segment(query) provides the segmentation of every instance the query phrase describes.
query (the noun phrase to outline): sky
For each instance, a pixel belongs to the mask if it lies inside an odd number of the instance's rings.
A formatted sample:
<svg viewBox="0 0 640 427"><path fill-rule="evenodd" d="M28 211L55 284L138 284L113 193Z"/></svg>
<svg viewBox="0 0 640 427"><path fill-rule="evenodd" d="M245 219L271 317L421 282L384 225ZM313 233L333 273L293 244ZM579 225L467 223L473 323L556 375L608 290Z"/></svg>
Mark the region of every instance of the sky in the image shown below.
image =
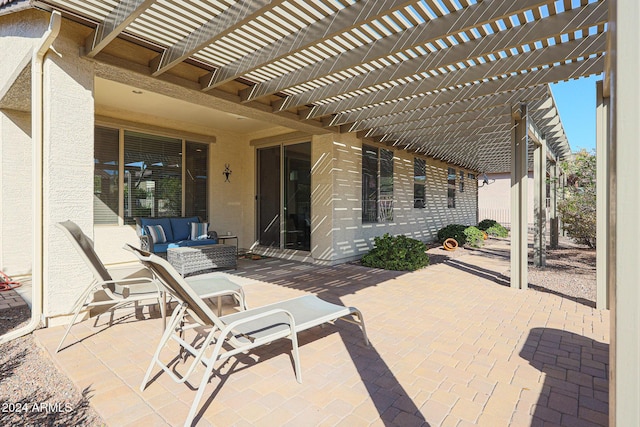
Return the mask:
<svg viewBox="0 0 640 427"><path fill-rule="evenodd" d="M591 151L595 151L595 144L596 102L596 93L595 82L602 79L600 75L554 84L551 87L562 122L569 141L572 152L577 152L583 148Z"/></svg>

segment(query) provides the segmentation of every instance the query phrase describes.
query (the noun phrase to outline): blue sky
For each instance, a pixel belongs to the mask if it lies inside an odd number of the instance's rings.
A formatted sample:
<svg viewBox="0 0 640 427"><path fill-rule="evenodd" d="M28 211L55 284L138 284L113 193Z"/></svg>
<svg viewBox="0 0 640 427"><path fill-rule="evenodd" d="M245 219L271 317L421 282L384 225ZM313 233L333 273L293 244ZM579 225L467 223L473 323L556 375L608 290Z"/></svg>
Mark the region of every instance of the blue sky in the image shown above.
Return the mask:
<svg viewBox="0 0 640 427"><path fill-rule="evenodd" d="M592 76L592 77L552 84L551 87L562 122L570 144L572 152L576 152L583 148L589 151L595 150L595 138L596 106L595 83L597 80L601 80L601 76Z"/></svg>

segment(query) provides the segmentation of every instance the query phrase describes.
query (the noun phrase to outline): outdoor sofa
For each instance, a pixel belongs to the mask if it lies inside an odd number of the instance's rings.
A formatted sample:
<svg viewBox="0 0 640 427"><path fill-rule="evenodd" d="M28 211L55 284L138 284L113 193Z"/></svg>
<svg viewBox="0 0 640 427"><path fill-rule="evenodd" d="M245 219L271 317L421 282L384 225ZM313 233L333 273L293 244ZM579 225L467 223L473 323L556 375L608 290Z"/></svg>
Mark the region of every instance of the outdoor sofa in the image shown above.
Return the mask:
<svg viewBox="0 0 640 427"><path fill-rule="evenodd" d="M168 248L190 247L217 244L218 242L217 234L213 231L208 231L209 224L196 216L191 217L141 217L135 218L136 224L136 232L140 240L142 249L156 254L165 257ZM158 225L162 228L159 234Z"/></svg>

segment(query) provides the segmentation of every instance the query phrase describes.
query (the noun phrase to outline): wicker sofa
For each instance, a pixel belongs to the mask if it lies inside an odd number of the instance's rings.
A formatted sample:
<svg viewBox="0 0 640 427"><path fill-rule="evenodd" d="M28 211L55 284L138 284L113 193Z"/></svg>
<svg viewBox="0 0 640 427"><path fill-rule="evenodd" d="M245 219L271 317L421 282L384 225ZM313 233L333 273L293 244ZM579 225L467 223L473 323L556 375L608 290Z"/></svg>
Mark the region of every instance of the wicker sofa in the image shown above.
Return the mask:
<svg viewBox="0 0 640 427"><path fill-rule="evenodd" d="M209 238L193 240L191 238L191 223L203 223L199 217L196 216L192 217L145 217L135 218L136 224L136 232L140 239L142 249L149 251L166 258L167 249L171 248L210 245L218 243L217 235L213 232L209 232ZM147 227L161 225L166 237L166 242L154 242L147 232Z"/></svg>

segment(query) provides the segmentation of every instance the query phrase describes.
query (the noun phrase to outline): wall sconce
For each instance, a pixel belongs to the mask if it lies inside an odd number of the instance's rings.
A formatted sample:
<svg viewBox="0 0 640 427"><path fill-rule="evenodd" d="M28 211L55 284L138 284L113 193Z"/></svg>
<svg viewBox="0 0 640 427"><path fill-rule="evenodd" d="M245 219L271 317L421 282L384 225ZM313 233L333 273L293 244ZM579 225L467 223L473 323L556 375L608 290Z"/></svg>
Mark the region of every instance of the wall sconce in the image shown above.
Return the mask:
<svg viewBox="0 0 640 427"><path fill-rule="evenodd" d="M230 176L232 172L230 169L230 164L226 163L225 162L225 167L223 173L223 174L225 177L225 182L230 182Z"/></svg>

